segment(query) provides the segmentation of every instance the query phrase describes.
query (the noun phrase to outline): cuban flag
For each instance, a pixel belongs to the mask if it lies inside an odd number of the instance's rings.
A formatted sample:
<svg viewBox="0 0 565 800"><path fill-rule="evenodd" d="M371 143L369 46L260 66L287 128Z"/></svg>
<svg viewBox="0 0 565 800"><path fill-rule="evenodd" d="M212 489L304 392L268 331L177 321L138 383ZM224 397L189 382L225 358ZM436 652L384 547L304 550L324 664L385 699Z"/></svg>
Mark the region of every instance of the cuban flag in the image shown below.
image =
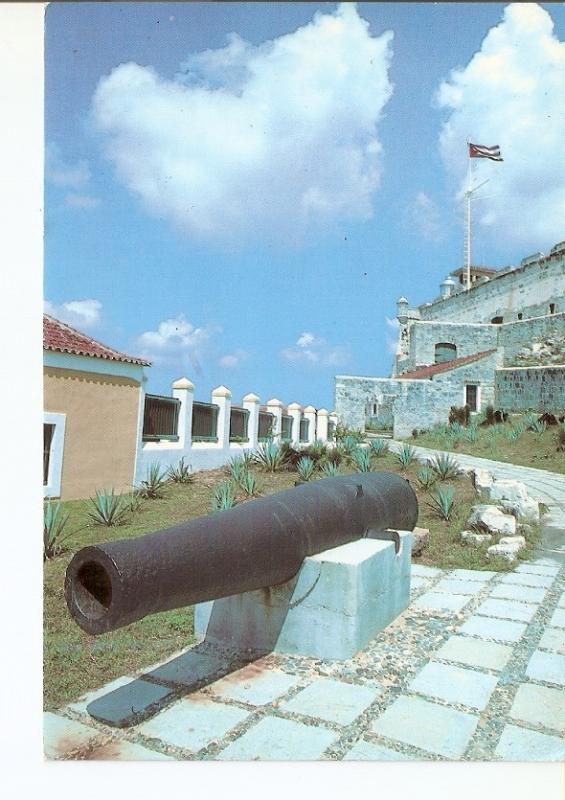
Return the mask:
<svg viewBox="0 0 565 800"><path fill-rule="evenodd" d="M469 150L469 158L486 158L491 160L500 162L503 161L500 152L500 147L497 145L491 147L470 143L468 144Z"/></svg>

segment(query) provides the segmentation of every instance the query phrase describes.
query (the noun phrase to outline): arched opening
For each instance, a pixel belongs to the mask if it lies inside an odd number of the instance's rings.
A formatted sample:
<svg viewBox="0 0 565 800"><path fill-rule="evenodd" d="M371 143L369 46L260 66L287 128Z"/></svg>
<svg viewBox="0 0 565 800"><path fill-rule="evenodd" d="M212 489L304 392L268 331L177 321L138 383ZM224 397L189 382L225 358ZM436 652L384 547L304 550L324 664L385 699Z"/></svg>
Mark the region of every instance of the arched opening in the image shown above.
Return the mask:
<svg viewBox="0 0 565 800"><path fill-rule="evenodd" d="M453 360L457 357L457 346L451 343L441 342L435 345L435 364L442 363Z"/></svg>
<svg viewBox="0 0 565 800"><path fill-rule="evenodd" d="M551 315L555 314L555 303L550 303L549 306L549 312Z"/></svg>
<svg viewBox="0 0 565 800"><path fill-rule="evenodd" d="M491 319L491 324L502 324L503 322L503 317L501 316L496 316Z"/></svg>

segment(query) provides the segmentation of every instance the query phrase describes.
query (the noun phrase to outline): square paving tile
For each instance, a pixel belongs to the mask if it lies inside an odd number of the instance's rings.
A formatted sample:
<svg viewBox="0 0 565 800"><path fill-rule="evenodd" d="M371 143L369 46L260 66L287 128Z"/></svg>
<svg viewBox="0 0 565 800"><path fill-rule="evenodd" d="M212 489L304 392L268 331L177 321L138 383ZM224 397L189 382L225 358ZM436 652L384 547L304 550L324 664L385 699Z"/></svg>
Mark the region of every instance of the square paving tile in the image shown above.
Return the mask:
<svg viewBox="0 0 565 800"><path fill-rule="evenodd" d="M275 717L265 717L222 751L217 758L221 760L236 760L240 761L257 760L274 760L278 761L297 760L315 760L320 759L324 751L337 740L338 734L324 728L307 725Z"/></svg>
<svg viewBox="0 0 565 800"><path fill-rule="evenodd" d="M418 576L411 576L410 586L412 590L418 590L422 588L427 588L430 584L430 578L425 578Z"/></svg>
<svg viewBox="0 0 565 800"><path fill-rule="evenodd" d="M344 725L351 723L381 694L382 690L375 688L344 683L327 678L322 678L315 681L296 695L292 699L281 704L281 710L318 718Z"/></svg>
<svg viewBox="0 0 565 800"><path fill-rule="evenodd" d="M477 726L479 717L414 697L401 696L388 707L383 714L374 721L371 726L372 731L397 741L412 745L426 751L451 759L457 759L462 756Z"/></svg>
<svg viewBox="0 0 565 800"><path fill-rule="evenodd" d="M537 610L537 606L508 600L494 599L489 598L482 603L476 610L476 614L524 622L529 622L534 616Z"/></svg>
<svg viewBox="0 0 565 800"><path fill-rule="evenodd" d="M500 578L500 583L506 585L517 585L533 587L549 588L555 579L554 576L533 574L529 573L509 573Z"/></svg>
<svg viewBox="0 0 565 800"><path fill-rule="evenodd" d="M565 732L565 694L563 690L527 683L519 686L510 711L510 717L532 724L537 724L559 732Z"/></svg>
<svg viewBox="0 0 565 800"><path fill-rule="evenodd" d="M486 639L492 639L504 642L514 643L519 641L527 627L525 623L517 622L509 620L480 616L473 616L460 627L459 631L465 634L477 636Z"/></svg>
<svg viewBox="0 0 565 800"><path fill-rule="evenodd" d="M250 712L231 706L214 702L199 693L195 693L192 697L180 701L140 726L138 732L149 738L157 739L169 745L195 752L207 746L213 741L223 736L248 717Z"/></svg>
<svg viewBox="0 0 565 800"><path fill-rule="evenodd" d="M132 677L122 676L96 690L83 695L79 700L74 703L69 704L68 708L80 713L86 713L87 706L93 701L109 693L130 683L135 679Z"/></svg>
<svg viewBox="0 0 565 800"><path fill-rule="evenodd" d="M558 603L558 607L561 608L565 608L565 593L563 593L559 599Z"/></svg>
<svg viewBox="0 0 565 800"><path fill-rule="evenodd" d="M447 702L461 704L474 709L483 710L488 703L490 696L496 685L497 677L480 673L473 670L434 662L429 662L417 675L408 688L413 691L435 698L441 699Z"/></svg>
<svg viewBox="0 0 565 800"><path fill-rule="evenodd" d="M557 608L554 612L550 620L549 625L556 627L565 628L565 609Z"/></svg>
<svg viewBox="0 0 565 800"><path fill-rule="evenodd" d="M94 718L103 723L116 727L128 727L142 721L153 714L174 695L174 690L140 679L136 679L90 702L87 707L87 712Z"/></svg>
<svg viewBox="0 0 565 800"><path fill-rule="evenodd" d="M475 581L484 583L490 580L500 573L491 571L459 569L455 569L447 576L451 579Z"/></svg>
<svg viewBox="0 0 565 800"><path fill-rule="evenodd" d="M416 599L410 606L414 608L431 611L454 612L458 612L467 605L471 598L463 595L457 595L445 594L433 591L429 591Z"/></svg>
<svg viewBox="0 0 565 800"><path fill-rule="evenodd" d="M542 588L527 587L522 585L502 584L502 583L493 587L490 593L490 597L511 600L528 603L541 603L545 596L546 590Z"/></svg>
<svg viewBox="0 0 565 800"><path fill-rule="evenodd" d="M383 746L362 740L359 740L353 747L343 758L344 761L407 761L414 760L412 757Z"/></svg>
<svg viewBox="0 0 565 800"><path fill-rule="evenodd" d="M454 661L474 667L481 667L498 671L504 668L513 653L512 647L488 641L482 641L464 636L455 636L450 637L435 655L439 658Z"/></svg>
<svg viewBox="0 0 565 800"><path fill-rule="evenodd" d="M426 566L417 564L411 564L411 576L415 576L427 578L435 578L443 574L443 570L436 568Z"/></svg>
<svg viewBox="0 0 565 800"><path fill-rule="evenodd" d="M510 761L556 761L565 759L565 741L561 738L526 729L512 725L507 725L504 729L500 740L495 751L495 755L502 759Z"/></svg>
<svg viewBox="0 0 565 800"><path fill-rule="evenodd" d="M553 565L526 562L524 563L520 563L514 570L515 573L526 573L555 576L559 571L559 566Z"/></svg>
<svg viewBox="0 0 565 800"><path fill-rule="evenodd" d="M98 730L77 722L46 711L43 715L43 737L45 758L50 759L61 758L70 753L91 746L98 740L103 739L103 734Z"/></svg>
<svg viewBox="0 0 565 800"><path fill-rule="evenodd" d="M554 653L549 653L538 650L533 653L526 670L526 675L532 679L565 686L565 656Z"/></svg>
<svg viewBox="0 0 565 800"><path fill-rule="evenodd" d="M173 757L125 740L114 740L93 749L86 755L86 760L96 761L100 760L105 761L171 761L175 760Z"/></svg>
<svg viewBox="0 0 565 800"><path fill-rule="evenodd" d="M291 688L297 685L299 678L278 670L258 668L255 664L251 664L209 685L210 691L217 696L246 703L255 706L265 705L272 702L283 695Z"/></svg>
<svg viewBox="0 0 565 800"><path fill-rule="evenodd" d="M565 654L565 631L557 628L552 628L548 627L544 632L538 646L544 649L560 652Z"/></svg>
<svg viewBox="0 0 565 800"><path fill-rule="evenodd" d="M444 592L452 594L473 596L482 591L483 586L480 582L474 581L460 580L445 578L438 582L434 587L434 592Z"/></svg>

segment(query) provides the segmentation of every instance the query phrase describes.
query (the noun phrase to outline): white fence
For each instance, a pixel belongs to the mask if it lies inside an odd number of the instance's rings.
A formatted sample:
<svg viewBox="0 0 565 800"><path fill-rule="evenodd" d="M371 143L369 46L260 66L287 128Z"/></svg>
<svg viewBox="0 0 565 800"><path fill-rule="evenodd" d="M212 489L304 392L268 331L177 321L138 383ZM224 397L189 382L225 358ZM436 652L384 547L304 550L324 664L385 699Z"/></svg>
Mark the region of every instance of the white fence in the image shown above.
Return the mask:
<svg viewBox="0 0 565 800"><path fill-rule="evenodd" d="M194 384L185 377L172 383L172 397L178 401L171 412L167 436L160 437L161 431L157 430L151 434L143 433L147 423L145 412L146 398L142 392L135 476L136 485L146 477L149 464L158 463L164 469L177 465L182 457L195 473L201 470L218 468L246 450L256 450L262 441L272 437L275 442L287 440L296 448L307 446L317 440L327 443L332 441L332 426L337 425L337 416L323 408L317 410L312 406L301 407L298 403L292 403L285 407L278 399L270 399L261 411L260 400L255 394L247 394L236 408L241 409L241 416L245 421L245 435L235 438L229 434L232 424L232 395L228 388L221 386L212 391L210 404L199 403L194 400ZM203 411L216 420L212 436L200 436L193 432L193 421L196 414ZM266 421L270 422L268 436L261 436L260 428L265 426ZM300 433L307 428L307 435L301 439ZM163 401L166 406L167 398L154 398L158 401ZM286 423L283 427L283 417Z"/></svg>

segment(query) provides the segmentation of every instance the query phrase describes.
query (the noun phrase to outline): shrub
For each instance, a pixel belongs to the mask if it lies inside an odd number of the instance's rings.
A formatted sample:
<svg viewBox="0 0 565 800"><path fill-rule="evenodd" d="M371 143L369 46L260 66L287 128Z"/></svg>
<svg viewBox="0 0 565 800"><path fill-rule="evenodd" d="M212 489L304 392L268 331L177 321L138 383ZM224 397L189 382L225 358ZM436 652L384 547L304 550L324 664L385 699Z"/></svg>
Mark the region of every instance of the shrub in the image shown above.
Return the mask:
<svg viewBox="0 0 565 800"><path fill-rule="evenodd" d="M248 497L252 497L258 495L258 487L256 479L254 475L250 472L244 471L241 475L238 481L238 484L242 490Z"/></svg>
<svg viewBox="0 0 565 800"><path fill-rule="evenodd" d="M510 429L506 430L504 434L507 439L514 442L518 440L521 436L524 430L520 427L510 428Z"/></svg>
<svg viewBox="0 0 565 800"><path fill-rule="evenodd" d="M219 484L214 490L212 502L212 511L222 511L233 507L236 505L236 501L231 481L227 481Z"/></svg>
<svg viewBox="0 0 565 800"><path fill-rule="evenodd" d="M338 464L333 461L329 460L321 465L321 470L325 477L332 477L340 474L340 469Z"/></svg>
<svg viewBox="0 0 565 800"><path fill-rule="evenodd" d="M342 440L341 444L341 448L345 455L351 458L357 449L359 445L359 439L353 436L349 435Z"/></svg>
<svg viewBox="0 0 565 800"><path fill-rule="evenodd" d="M345 459L345 455L340 447L336 447L327 450L324 460L327 463L332 463L336 465L340 465Z"/></svg>
<svg viewBox="0 0 565 800"><path fill-rule="evenodd" d="M561 452L565 451L565 426L561 425L558 432L557 439L557 452Z"/></svg>
<svg viewBox="0 0 565 800"><path fill-rule="evenodd" d="M143 503L143 499L139 490L134 490L129 493L124 499L129 511L132 513L135 513L141 509Z"/></svg>
<svg viewBox="0 0 565 800"><path fill-rule="evenodd" d="M97 524L113 527L122 524L126 515L129 511L127 504L121 494L116 495L113 488L110 492L98 490L96 490L96 498L90 498L93 508L91 511L87 512L89 517Z"/></svg>
<svg viewBox="0 0 565 800"><path fill-rule="evenodd" d="M416 452L414 448L409 445L405 444L400 451L395 454L403 470L406 470L409 465L413 462L416 457Z"/></svg>
<svg viewBox="0 0 565 800"><path fill-rule="evenodd" d="M336 443L340 443L345 441L345 439L354 439L355 443L359 443L364 439L364 435L361 431L353 429L339 423L338 423L335 429L335 437Z"/></svg>
<svg viewBox="0 0 565 800"><path fill-rule="evenodd" d="M371 454L378 458L384 456L389 450L389 443L385 439L379 438L371 440L370 444L370 448Z"/></svg>
<svg viewBox="0 0 565 800"><path fill-rule="evenodd" d="M279 470L284 466L285 460L284 452L281 447L272 441L269 441L259 446L254 455L256 463L264 470L274 473Z"/></svg>
<svg viewBox="0 0 565 800"><path fill-rule="evenodd" d="M353 464L357 472L365 473L371 471L371 454L369 449L363 448L358 448L352 455Z"/></svg>
<svg viewBox="0 0 565 800"><path fill-rule="evenodd" d="M460 465L453 457L448 454L439 454L429 460L429 466L433 472L437 475L439 479L443 481L455 478L460 474Z"/></svg>
<svg viewBox="0 0 565 800"><path fill-rule="evenodd" d="M63 533L69 518L69 512L63 511L60 500L54 504L48 499L44 506L44 528L43 551L43 559L47 560L56 556L62 551L62 544L68 537L70 533L63 536Z"/></svg>
<svg viewBox="0 0 565 800"><path fill-rule="evenodd" d="M307 456L303 456L298 462L296 466L298 474L300 480L305 481L309 481L311 478L315 470L315 463L311 458Z"/></svg>
<svg viewBox="0 0 565 800"><path fill-rule="evenodd" d="M145 480L141 482L139 489L140 495L145 499L158 499L163 497L167 482L167 471L162 471L159 463L155 462L150 465L147 472L147 476Z"/></svg>
<svg viewBox="0 0 565 800"><path fill-rule="evenodd" d="M417 478L419 484L422 489L428 490L436 483L437 477L435 473L428 466L424 466L418 473Z"/></svg>
<svg viewBox="0 0 565 800"><path fill-rule="evenodd" d="M478 431L476 427L470 426L467 430L464 435L465 440L472 443L476 443L478 440Z"/></svg>
<svg viewBox="0 0 565 800"><path fill-rule="evenodd" d="M461 407L455 406L451 406L449 414L449 423L452 424L456 422L465 427L469 424L470 416L470 407L467 405Z"/></svg>
<svg viewBox="0 0 565 800"><path fill-rule="evenodd" d="M435 495L431 495L428 506L445 521L449 521L454 509L454 492L453 487L450 486L446 487L439 487Z"/></svg>
<svg viewBox="0 0 565 800"><path fill-rule="evenodd" d="M411 433L412 438L416 439L418 437L419 431L417 428L414 428Z"/></svg>
<svg viewBox="0 0 565 800"><path fill-rule="evenodd" d="M493 405L488 405L485 410L485 420L486 425L490 426L494 425L496 421L495 416L495 411Z"/></svg>
<svg viewBox="0 0 565 800"><path fill-rule="evenodd" d="M185 464L184 455L179 461L176 467L169 467L168 476L173 482L183 484L193 483L194 477L192 473L191 465Z"/></svg>

